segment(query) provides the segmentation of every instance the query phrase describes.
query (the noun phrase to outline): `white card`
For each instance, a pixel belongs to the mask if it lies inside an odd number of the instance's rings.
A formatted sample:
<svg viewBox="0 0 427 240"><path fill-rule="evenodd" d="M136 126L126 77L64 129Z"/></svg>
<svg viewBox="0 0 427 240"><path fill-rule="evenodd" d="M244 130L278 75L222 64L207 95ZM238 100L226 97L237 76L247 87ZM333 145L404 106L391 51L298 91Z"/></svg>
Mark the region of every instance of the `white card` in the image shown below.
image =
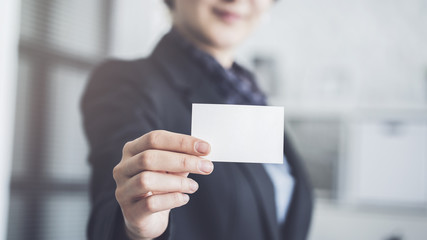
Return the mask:
<svg viewBox="0 0 427 240"><path fill-rule="evenodd" d="M220 104L193 104L192 109L192 136L199 138L208 142L211 146L211 153L204 158L212 161L231 162L272 163L283 163L284 120L284 107L260 106L234 105Z"/></svg>

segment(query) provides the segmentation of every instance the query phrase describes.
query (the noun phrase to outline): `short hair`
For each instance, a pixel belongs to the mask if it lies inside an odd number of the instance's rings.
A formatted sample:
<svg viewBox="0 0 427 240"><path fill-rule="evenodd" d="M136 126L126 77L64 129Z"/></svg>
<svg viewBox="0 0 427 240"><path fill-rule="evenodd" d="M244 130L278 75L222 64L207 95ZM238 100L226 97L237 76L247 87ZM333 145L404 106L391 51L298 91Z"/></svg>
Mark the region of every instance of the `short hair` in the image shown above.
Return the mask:
<svg viewBox="0 0 427 240"><path fill-rule="evenodd" d="M172 9L173 7L173 0L164 0L165 3L169 9Z"/></svg>
<svg viewBox="0 0 427 240"><path fill-rule="evenodd" d="M169 9L172 9L174 4L173 0L164 0L165 3ZM277 1L279 0L275 0L273 1Z"/></svg>

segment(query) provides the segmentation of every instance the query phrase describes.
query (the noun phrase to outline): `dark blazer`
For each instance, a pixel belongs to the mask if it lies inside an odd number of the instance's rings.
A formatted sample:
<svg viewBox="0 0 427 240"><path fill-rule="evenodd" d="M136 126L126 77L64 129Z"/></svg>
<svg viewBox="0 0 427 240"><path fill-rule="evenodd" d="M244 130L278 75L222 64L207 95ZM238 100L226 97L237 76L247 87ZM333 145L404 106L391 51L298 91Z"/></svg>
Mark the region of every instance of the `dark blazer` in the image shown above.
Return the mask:
<svg viewBox="0 0 427 240"><path fill-rule="evenodd" d="M215 79L209 79L209 75L203 72L189 55L167 34L160 42L149 58L130 61L109 61L101 65L92 75L82 99L82 109L86 134L90 144L91 184L91 215L88 226L88 238L104 240L115 239L125 239L122 213L114 195L116 186L112 176L112 169L121 159L122 148L125 143L155 129L160 129L187 134L191 133L191 103L224 103L225 99L216 91ZM289 139L285 139L285 153L291 168L291 172L295 179L295 187L285 224L279 227L276 222L275 202L272 182L261 164L227 163L215 163L215 171L209 176L191 175L200 185L198 192L190 196L190 201L186 206L171 210L169 229L159 238L175 240L219 240L223 239L262 240L290 239L295 240L306 239L309 228L312 210L312 194L306 176Z"/></svg>

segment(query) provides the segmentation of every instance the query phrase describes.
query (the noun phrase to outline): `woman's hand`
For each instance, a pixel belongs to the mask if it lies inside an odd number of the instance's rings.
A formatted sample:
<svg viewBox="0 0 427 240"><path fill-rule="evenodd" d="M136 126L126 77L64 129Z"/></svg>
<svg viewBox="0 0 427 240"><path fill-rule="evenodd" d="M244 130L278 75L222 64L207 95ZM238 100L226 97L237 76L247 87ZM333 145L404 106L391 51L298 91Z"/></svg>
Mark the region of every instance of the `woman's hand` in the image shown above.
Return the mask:
<svg viewBox="0 0 427 240"><path fill-rule="evenodd" d="M135 140L125 144L121 161L113 170L113 176L117 184L116 193L116 198L121 208L124 217L126 232L131 239L151 239L159 236L167 229L170 209L185 205L189 200L188 194L197 191L198 185L195 181L187 177L189 173L208 175L213 171L213 162L198 157L208 154L210 150L210 144L191 136L158 130L146 134Z"/></svg>

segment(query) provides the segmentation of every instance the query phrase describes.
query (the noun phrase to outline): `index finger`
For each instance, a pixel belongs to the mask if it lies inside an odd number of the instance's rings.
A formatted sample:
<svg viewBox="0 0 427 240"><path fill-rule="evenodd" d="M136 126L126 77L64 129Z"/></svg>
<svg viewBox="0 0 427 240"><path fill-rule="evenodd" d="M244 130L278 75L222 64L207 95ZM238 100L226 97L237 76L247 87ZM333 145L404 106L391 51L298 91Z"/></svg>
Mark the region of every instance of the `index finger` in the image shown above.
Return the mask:
<svg viewBox="0 0 427 240"><path fill-rule="evenodd" d="M192 155L199 156L207 155L210 151L210 145L206 142L200 139L188 135L171 132L163 130L156 130L148 133L144 135L139 138L127 143L124 148L124 154L128 153L132 156L137 154L146 150L153 149L183 153Z"/></svg>
<svg viewBox="0 0 427 240"><path fill-rule="evenodd" d="M148 150L133 156L125 161L125 172L127 177L131 177L143 171L164 171L172 173L180 173L184 176L188 175L187 173L207 175L212 172L214 167L212 162L197 156L167 151L155 150Z"/></svg>

